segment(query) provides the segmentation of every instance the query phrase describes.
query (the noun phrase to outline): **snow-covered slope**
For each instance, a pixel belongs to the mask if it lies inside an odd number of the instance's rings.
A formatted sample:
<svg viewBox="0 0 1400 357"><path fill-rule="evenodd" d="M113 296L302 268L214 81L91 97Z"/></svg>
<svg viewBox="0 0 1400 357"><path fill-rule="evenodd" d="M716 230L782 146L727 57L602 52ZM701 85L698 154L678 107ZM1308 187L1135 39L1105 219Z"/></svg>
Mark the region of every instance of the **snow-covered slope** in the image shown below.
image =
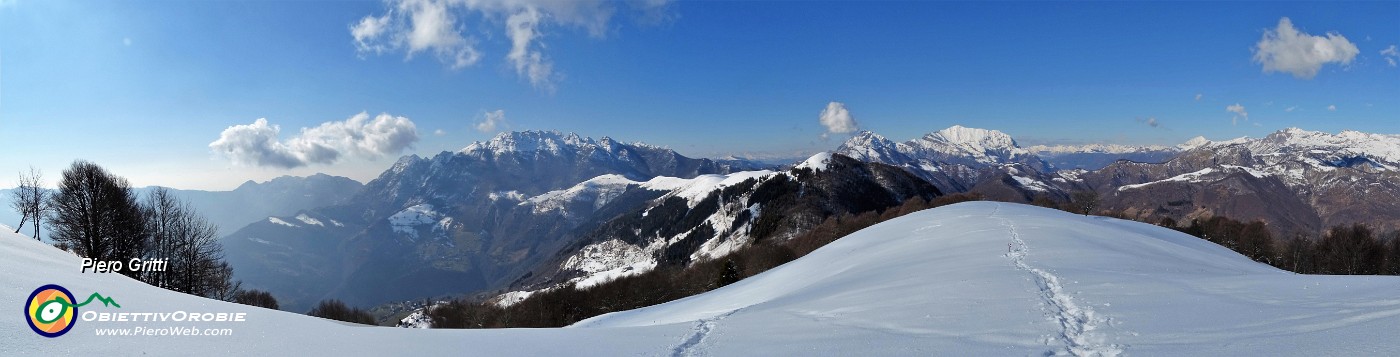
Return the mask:
<svg viewBox="0 0 1400 357"><path fill-rule="evenodd" d="M611 200L639 183L628 179L623 175L610 174L599 176L585 181L566 189L551 191L528 199L520 203L520 205L532 205L535 213L559 212L568 217L575 214L567 210L571 204L582 201L590 204L591 208L595 210L605 205Z"/></svg>
<svg viewBox="0 0 1400 357"><path fill-rule="evenodd" d="M1393 293L1400 288L1400 277L1298 276L1259 264L1207 241L1155 226L1101 217L1087 217L1022 205L979 202L961 204L913 214L860 231L797 261L713 292L653 307L601 316L575 325L587 328L687 324L696 328L688 346L716 355L784 355L798 352L839 355L1020 355L1044 353L1174 355L1394 355L1400 348L1385 337L1400 326L1400 301Z"/></svg>
<svg viewBox="0 0 1400 357"><path fill-rule="evenodd" d="M0 233L0 301L17 309L34 287L59 283L78 296L99 292L120 302L122 308L84 307L85 312L247 312L246 323L167 323L79 321L70 333L52 340L30 332L18 313L0 319L0 355L176 354L201 353L251 355L399 355L420 353L506 355L1040 355L1047 353L1169 355L1398 355L1400 348L1391 335L1400 328L1400 277L1295 276L1254 262L1205 241L1152 225L1099 217L1087 217L1022 205L974 202L916 213L857 232L792 263L709 293L652 307L601 316L564 329L426 330L350 326L326 320L208 300L157 289L114 274L78 273L79 259L16 234ZM232 336L167 337L155 336L99 337L94 329L139 327L233 328Z"/></svg>

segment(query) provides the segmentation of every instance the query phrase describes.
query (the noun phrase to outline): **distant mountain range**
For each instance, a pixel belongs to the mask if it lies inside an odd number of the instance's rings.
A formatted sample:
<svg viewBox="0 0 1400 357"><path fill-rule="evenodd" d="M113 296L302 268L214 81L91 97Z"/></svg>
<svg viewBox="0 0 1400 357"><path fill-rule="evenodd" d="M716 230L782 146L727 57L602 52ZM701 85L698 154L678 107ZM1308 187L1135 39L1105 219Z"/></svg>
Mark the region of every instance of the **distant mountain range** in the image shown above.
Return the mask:
<svg viewBox="0 0 1400 357"><path fill-rule="evenodd" d="M293 214L298 211L337 203L357 193L363 185L349 178L319 174L305 177L284 176L260 183L249 180L231 191L214 191L170 189L175 196L187 201L203 216L219 227L221 235L229 234L253 222L263 220L270 216ZM0 202L5 203L0 209L0 222L12 225L19 224L20 215L10 209L11 189L0 189ZM134 190L141 198L155 187L142 187ZM47 226L42 233L47 237Z"/></svg>
<svg viewBox="0 0 1400 357"><path fill-rule="evenodd" d="M326 297L337 297L355 304L374 304L392 300L479 291L506 286L583 235L578 227L607 218L599 215L620 211L609 207L623 187L660 177L689 178L767 168L746 162L687 158L669 149L639 143L627 144L605 137L597 140L559 132L527 131L500 134L488 141L474 143L457 152L444 152L431 158L406 156L344 203L266 219L243 228L226 239L227 258L235 267L235 273L251 286L271 290L290 310L301 310Z"/></svg>
<svg viewBox="0 0 1400 357"><path fill-rule="evenodd" d="M1399 136L1347 132L1333 134L1287 129L1259 139L1244 138L1219 142L1198 138L1177 146L1134 147L1109 145L1020 147L1012 137L999 131L955 126L905 142L895 142L872 132L860 132L832 151L781 167L750 161L689 158L663 147L545 131L512 132L432 157L407 156L342 202L264 217L228 235L224 246L237 275L251 287L271 290L289 310L300 311L321 299L335 297L357 305L457 294L501 294L504 304L533 290L573 284L584 286L666 265L725 255L729 250L757 240L782 239L805 231L828 216L891 207L911 197L931 198L948 193L975 192L997 201L1028 202L1040 198L1065 202L1077 191L1098 191L1104 211L1150 221L1168 217L1182 223L1219 214L1241 220L1264 220L1275 233L1315 233L1331 225L1360 222L1385 230L1400 229Z"/></svg>
<svg viewBox="0 0 1400 357"><path fill-rule="evenodd" d="M1333 134L1288 128L1261 138L1241 138L1225 141L1212 141L1199 137L1174 147L1136 147L1101 145L1020 148L1009 136L998 131L953 127L904 143L893 143L874 133L860 133L836 151L865 160L900 166L923 177L948 192L977 191L997 200L1027 202L1041 195L1064 201L1073 191L1090 190L1101 193L1104 210L1148 220L1168 217L1186 224L1192 219L1221 215L1243 220L1263 220L1278 234L1313 233L1338 224L1364 223L1381 230L1400 230L1400 176L1400 135L1372 134L1350 131ZM1073 166L1086 167L1092 162L1112 161L1100 169L1064 168L1046 162L1037 152L1063 159L1067 157L1093 158Z"/></svg>
<svg viewBox="0 0 1400 357"><path fill-rule="evenodd" d="M1400 139L1400 135L1369 134L1352 131L1333 134L1290 128L1256 139L1245 138L1200 145L1160 164L1117 162L1101 170L1081 175L1085 183L1105 195L1106 208L1139 217L1160 216L1187 219L1213 215L1222 215L1245 220L1262 219L1276 231L1312 233L1334 225L1363 223L1383 231L1400 229Z"/></svg>
<svg viewBox="0 0 1400 357"><path fill-rule="evenodd" d="M1048 146L1044 145L1027 146L1026 150L1036 154L1058 169L1074 169L1097 170L1119 160L1125 160L1148 163L1158 163L1167 161L1181 152L1191 149L1208 140L1202 137L1197 137L1186 143L1175 146L1162 146L1158 145L1144 146L1135 146L1111 144L1061 145Z"/></svg>

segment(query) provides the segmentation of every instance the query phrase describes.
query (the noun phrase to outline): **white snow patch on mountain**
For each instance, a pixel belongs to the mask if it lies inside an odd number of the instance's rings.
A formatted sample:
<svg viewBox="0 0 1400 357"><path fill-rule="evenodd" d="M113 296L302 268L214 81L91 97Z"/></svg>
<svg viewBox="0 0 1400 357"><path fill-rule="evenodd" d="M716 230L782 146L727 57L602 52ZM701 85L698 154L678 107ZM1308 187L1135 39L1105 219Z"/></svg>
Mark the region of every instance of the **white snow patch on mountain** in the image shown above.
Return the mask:
<svg viewBox="0 0 1400 357"><path fill-rule="evenodd" d="M595 177L566 189L551 191L525 200L521 205L533 205L533 211L537 214L552 212L564 211L570 203L583 200L592 201L594 210L601 208L613 199L627 191L631 187L641 183L628 179L621 175L609 174Z"/></svg>
<svg viewBox="0 0 1400 357"><path fill-rule="evenodd" d="M584 289L624 277L631 276L647 272L653 270L657 265L656 261L652 260L639 262L622 267L599 272L590 275L581 279L574 280L574 287L578 289Z"/></svg>
<svg viewBox="0 0 1400 357"><path fill-rule="evenodd" d="M822 152L812 156L795 166L796 169L811 169L815 171L819 171L826 170L832 158L831 153L829 152Z"/></svg>
<svg viewBox="0 0 1400 357"><path fill-rule="evenodd" d="M446 304L446 302L440 301L429 306L417 309L399 321L395 327L417 329L428 329L432 328L432 321L430 317L427 313L428 310Z"/></svg>
<svg viewBox="0 0 1400 357"><path fill-rule="evenodd" d="M566 270L575 270L581 273L580 277L571 280L575 287L581 289L593 286L622 277L634 275L646 272L655 268L658 264L653 254L666 246L664 241L657 241L646 247L639 247L614 239L588 245L575 254L566 259L560 268Z"/></svg>
<svg viewBox="0 0 1400 357"><path fill-rule="evenodd" d="M391 228L395 232L405 234L416 240L418 237L418 226L439 222L440 215L431 204L418 204L404 209L388 218Z"/></svg>
<svg viewBox="0 0 1400 357"><path fill-rule="evenodd" d="M1044 183L1031 178L1020 176L1012 176L1013 179L1021 186L1029 190L1035 191L1046 192L1050 192L1051 188Z"/></svg>
<svg viewBox="0 0 1400 357"><path fill-rule="evenodd" d="M1203 182L1203 178L1207 175L1217 171L1211 168L1206 168L1193 172L1179 175L1166 179L1138 184L1133 184L1120 186L1117 190L1122 191L1139 188L1159 183L1168 182Z"/></svg>
<svg viewBox="0 0 1400 357"><path fill-rule="evenodd" d="M1261 178L1273 175L1272 173L1249 167L1232 165L1219 165L1227 170L1234 170L1243 171L1255 177Z"/></svg>
<svg viewBox="0 0 1400 357"><path fill-rule="evenodd" d="M656 177L642 184L641 187L651 190L673 191L662 197L680 197L686 199L692 208L713 191L737 184L749 179L755 179L761 182L776 173L769 170L760 170L758 171L750 171L738 172L725 175L709 174L698 176L692 179L685 179L669 177Z"/></svg>
<svg viewBox="0 0 1400 357"><path fill-rule="evenodd" d="M502 294L492 299L495 305L501 307L508 307L524 300L536 293L552 290L552 289L547 289L531 291L513 291Z"/></svg>
<svg viewBox="0 0 1400 357"><path fill-rule="evenodd" d="M275 217L270 217L269 216L268 221L272 223L277 224L283 225L291 227L299 227L298 225L290 223L279 218Z"/></svg>
<svg viewBox="0 0 1400 357"><path fill-rule="evenodd" d="M322 222L303 213L298 215L294 218L308 225L325 226Z"/></svg>
<svg viewBox="0 0 1400 357"><path fill-rule="evenodd" d="M492 192L488 194L488 198L492 201L504 200L517 201L524 201L528 198L525 195L515 190L505 191Z"/></svg>

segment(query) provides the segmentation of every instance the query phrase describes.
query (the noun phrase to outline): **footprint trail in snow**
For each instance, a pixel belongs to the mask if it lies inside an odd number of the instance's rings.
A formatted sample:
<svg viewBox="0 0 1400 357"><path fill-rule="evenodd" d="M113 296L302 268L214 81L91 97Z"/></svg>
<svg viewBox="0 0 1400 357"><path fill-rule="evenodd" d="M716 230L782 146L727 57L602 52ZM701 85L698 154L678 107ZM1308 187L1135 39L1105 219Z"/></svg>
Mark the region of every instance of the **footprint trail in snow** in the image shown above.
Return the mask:
<svg viewBox="0 0 1400 357"><path fill-rule="evenodd" d="M1012 242L1011 252L1004 255L1012 260L1017 269L1028 272L1035 278L1041 297L1046 301L1051 313L1061 328L1057 336L1065 345L1064 350L1049 351L1056 355L1068 354L1075 356L1119 356L1123 351L1121 346L1105 343L1105 337L1096 330L1105 320L1097 316L1093 309L1086 306L1080 307L1069 294L1065 292L1059 278L1050 272L1030 266L1025 258L1029 251L1028 245L1020 237L1012 220L1007 218L996 216L1002 206L998 205L989 216L998 219L1007 229Z"/></svg>

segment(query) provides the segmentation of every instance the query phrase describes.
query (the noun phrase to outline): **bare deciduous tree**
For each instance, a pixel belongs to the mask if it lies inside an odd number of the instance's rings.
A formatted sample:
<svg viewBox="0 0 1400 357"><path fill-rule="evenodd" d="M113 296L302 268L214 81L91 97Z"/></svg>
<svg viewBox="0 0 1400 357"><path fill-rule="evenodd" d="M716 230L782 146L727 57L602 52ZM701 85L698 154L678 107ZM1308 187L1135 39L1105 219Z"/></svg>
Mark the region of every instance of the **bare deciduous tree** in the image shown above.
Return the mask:
<svg viewBox="0 0 1400 357"><path fill-rule="evenodd" d="M51 238L56 242L69 244L78 255L99 260L124 261L145 256L147 236L143 214L129 183L123 178L113 175L94 163L78 160L63 172L57 193L49 200L53 213L50 223L52 229ZM139 272L127 270L122 273L139 279Z"/></svg>
<svg viewBox="0 0 1400 357"><path fill-rule="evenodd" d="M1099 195L1096 191L1089 190L1079 191L1073 193L1072 198L1073 203L1079 210L1081 214L1088 215L1094 213L1097 209L1099 205Z"/></svg>
<svg viewBox="0 0 1400 357"><path fill-rule="evenodd" d="M20 174L18 186L12 193L11 207L22 216L21 221L14 232L18 234L26 222L32 222L35 239L40 239L40 230L43 220L52 211L49 200L51 192L43 187L42 173L31 166L29 172Z"/></svg>

